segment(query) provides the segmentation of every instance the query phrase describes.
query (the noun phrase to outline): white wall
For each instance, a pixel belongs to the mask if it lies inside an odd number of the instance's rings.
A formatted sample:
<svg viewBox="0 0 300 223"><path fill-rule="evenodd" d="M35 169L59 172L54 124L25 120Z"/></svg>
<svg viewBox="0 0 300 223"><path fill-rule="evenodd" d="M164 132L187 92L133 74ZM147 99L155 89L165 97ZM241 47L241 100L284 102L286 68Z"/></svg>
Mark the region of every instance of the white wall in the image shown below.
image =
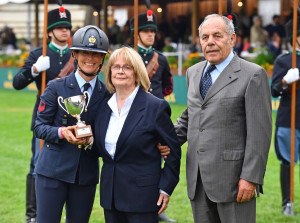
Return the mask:
<svg viewBox="0 0 300 223"><path fill-rule="evenodd" d="M280 15L281 9L280 4L280 0L259 0L258 3L258 14L262 17L263 25L264 26L265 26L271 23L273 15L277 14Z"/></svg>

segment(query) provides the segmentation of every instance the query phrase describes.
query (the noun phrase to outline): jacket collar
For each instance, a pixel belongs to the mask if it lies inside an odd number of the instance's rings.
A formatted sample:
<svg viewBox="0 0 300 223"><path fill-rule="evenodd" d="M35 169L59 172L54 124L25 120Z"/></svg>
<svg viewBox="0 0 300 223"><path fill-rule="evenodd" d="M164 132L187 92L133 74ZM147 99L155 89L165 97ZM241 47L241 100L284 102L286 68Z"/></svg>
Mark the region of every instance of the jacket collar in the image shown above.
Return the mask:
<svg viewBox="0 0 300 223"><path fill-rule="evenodd" d="M144 114L143 111L145 109L146 99L146 92L140 88L139 88L126 119L118 139L114 159L118 159L119 157L118 155L123 151L119 148L121 148L124 143L125 143L132 133L134 129L138 124L142 118ZM106 104L103 106L105 106L104 111L102 115L104 121L100 122L100 127L99 125L101 140L101 144L104 149L105 147L105 138L112 111L109 106ZM104 151L105 155L106 154L109 159L112 159L108 153L105 148Z"/></svg>
<svg viewBox="0 0 300 223"><path fill-rule="evenodd" d="M57 47L51 42L49 44L49 48L53 51L59 54L64 55L69 52L69 48L68 46L63 49L60 49Z"/></svg>
<svg viewBox="0 0 300 223"><path fill-rule="evenodd" d="M144 54L149 54L153 52L153 47L152 46L147 49L139 45L138 46L138 52Z"/></svg>
<svg viewBox="0 0 300 223"><path fill-rule="evenodd" d="M73 71L69 76L66 81L66 86L72 89L73 95L81 95L82 93L76 79L75 74ZM103 84L100 81L97 76L95 87L93 91L93 93L88 106L92 105L98 101L99 100L104 98L102 97L98 97L100 96L100 92L104 90Z"/></svg>

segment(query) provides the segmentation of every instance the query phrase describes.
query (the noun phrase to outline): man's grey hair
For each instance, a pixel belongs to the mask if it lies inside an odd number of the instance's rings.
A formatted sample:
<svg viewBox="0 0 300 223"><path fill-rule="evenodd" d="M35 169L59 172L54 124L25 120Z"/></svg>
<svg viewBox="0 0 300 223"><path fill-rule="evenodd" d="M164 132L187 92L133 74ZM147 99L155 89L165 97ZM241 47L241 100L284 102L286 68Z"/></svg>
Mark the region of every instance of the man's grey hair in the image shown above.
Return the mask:
<svg viewBox="0 0 300 223"><path fill-rule="evenodd" d="M225 16L224 16L217 14L211 14L205 17L203 22L200 25L198 29L199 31L199 36L201 41L201 30L204 23L209 19L213 17L218 17L224 20L224 21L226 25L225 29L227 34L228 34L229 38L234 32L235 34L234 26L232 20L229 19Z"/></svg>

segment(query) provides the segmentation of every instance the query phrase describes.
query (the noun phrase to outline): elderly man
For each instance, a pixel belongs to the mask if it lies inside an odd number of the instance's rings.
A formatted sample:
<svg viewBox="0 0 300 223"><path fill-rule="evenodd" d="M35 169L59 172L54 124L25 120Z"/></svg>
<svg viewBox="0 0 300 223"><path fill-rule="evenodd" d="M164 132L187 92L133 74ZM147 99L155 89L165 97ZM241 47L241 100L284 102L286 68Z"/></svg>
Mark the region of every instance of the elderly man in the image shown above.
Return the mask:
<svg viewBox="0 0 300 223"><path fill-rule="evenodd" d="M186 161L187 165L186 169L188 194L192 208L195 222L249 223L255 222L256 208L256 194L262 193L262 185L265 172L272 131L271 106L271 98L267 75L264 69L259 66L241 59L233 53L233 48L236 38L232 21L224 16L214 14L206 17L199 29L201 45L206 60L199 63L189 68L186 73L188 89L188 107L178 119L175 126L178 137L181 143L188 141L188 147Z"/></svg>

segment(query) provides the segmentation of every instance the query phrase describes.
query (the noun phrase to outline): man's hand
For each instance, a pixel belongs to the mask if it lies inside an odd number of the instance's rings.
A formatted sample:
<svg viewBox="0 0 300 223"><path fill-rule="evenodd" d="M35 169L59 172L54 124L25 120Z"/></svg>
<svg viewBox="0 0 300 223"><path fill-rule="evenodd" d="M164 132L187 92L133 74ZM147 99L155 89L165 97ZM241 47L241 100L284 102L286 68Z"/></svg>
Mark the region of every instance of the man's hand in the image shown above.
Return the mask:
<svg viewBox="0 0 300 223"><path fill-rule="evenodd" d="M254 183L241 179L239 181L238 187L239 185L239 189L237 197L237 202L240 203L246 202L250 200L251 198L255 196L256 183L255 185Z"/></svg>
<svg viewBox="0 0 300 223"><path fill-rule="evenodd" d="M158 149L161 154L161 157L162 155L165 160L167 157L168 154L169 156L170 152L170 148L167 146L163 146L159 143L158 142L157 147Z"/></svg>
<svg viewBox="0 0 300 223"><path fill-rule="evenodd" d="M76 145L87 145L91 139L90 137L86 137L78 139L76 138L75 134L75 130L77 126L75 125L73 126L64 127L61 129L61 133L66 140L70 143Z"/></svg>
<svg viewBox="0 0 300 223"><path fill-rule="evenodd" d="M297 68L293 68L289 69L287 73L283 78L283 82L287 83L285 84L290 84L298 80L299 80L299 69Z"/></svg>
<svg viewBox="0 0 300 223"><path fill-rule="evenodd" d="M159 200L158 198L157 206L158 206L162 205L158 213L159 214L161 214L165 209L166 211L169 201L169 196L163 193L160 193Z"/></svg>
<svg viewBox="0 0 300 223"><path fill-rule="evenodd" d="M36 62L37 63L33 64L33 69L34 73L39 73L46 70L50 68L50 60L49 56L44 56L46 57L40 56Z"/></svg>

